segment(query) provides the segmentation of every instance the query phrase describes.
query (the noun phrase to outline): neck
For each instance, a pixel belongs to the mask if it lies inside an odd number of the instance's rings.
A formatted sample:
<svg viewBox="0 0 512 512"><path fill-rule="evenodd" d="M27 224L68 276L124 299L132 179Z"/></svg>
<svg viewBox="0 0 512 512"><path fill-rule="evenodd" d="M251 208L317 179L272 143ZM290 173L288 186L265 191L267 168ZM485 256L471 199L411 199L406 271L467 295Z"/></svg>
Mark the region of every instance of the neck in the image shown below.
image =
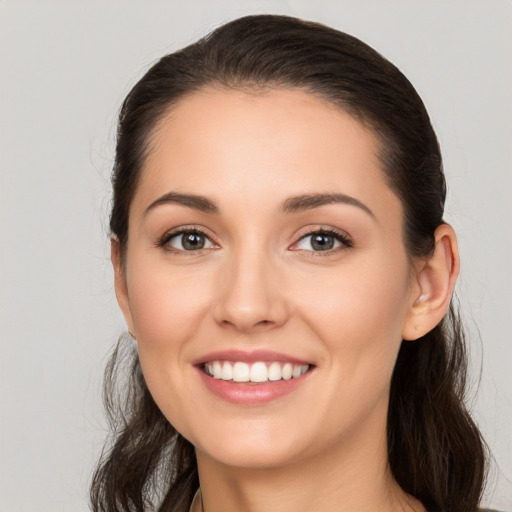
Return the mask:
<svg viewBox="0 0 512 512"><path fill-rule="evenodd" d="M334 450L332 446L324 452L277 467L253 468L244 468L227 466L198 451L197 456L204 512L267 512L274 509L283 512L310 512L317 509L326 512L354 512L358 511L399 512L425 512L424 508L418 501L404 493L392 477L388 466L386 441L385 436L372 442L360 443L344 443Z"/></svg>

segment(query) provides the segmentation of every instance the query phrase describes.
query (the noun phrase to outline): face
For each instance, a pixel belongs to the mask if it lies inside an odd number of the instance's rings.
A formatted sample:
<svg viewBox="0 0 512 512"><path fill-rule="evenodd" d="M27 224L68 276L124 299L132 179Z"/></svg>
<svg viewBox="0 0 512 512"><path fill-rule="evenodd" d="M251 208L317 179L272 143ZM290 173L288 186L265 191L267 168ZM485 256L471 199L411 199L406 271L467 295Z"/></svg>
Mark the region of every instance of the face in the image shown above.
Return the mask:
<svg viewBox="0 0 512 512"><path fill-rule="evenodd" d="M115 287L130 330L136 335L140 360L148 386L158 406L177 430L195 445L199 456L237 467L278 466L312 457L329 456L381 441L385 430L390 380L410 308L420 293L403 244L402 204L385 182L374 136L348 114L302 91L281 90L255 93L207 89L188 97L171 110L158 126L131 206L126 260Z"/></svg>

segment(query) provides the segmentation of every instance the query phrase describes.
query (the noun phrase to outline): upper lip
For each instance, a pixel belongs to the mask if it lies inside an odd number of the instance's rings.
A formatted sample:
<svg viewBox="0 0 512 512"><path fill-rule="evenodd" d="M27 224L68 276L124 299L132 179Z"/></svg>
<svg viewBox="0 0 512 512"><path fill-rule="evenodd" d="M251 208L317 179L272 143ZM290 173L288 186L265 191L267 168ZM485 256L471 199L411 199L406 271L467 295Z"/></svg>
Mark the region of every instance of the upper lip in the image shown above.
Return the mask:
<svg viewBox="0 0 512 512"><path fill-rule="evenodd" d="M229 350L215 351L204 355L192 361L192 365L200 365L209 362L218 360L223 361L227 361L252 363L261 361L262 362L270 362L277 361L303 365L312 363L309 361L286 354L267 350L251 350L251 351L235 349L231 349Z"/></svg>

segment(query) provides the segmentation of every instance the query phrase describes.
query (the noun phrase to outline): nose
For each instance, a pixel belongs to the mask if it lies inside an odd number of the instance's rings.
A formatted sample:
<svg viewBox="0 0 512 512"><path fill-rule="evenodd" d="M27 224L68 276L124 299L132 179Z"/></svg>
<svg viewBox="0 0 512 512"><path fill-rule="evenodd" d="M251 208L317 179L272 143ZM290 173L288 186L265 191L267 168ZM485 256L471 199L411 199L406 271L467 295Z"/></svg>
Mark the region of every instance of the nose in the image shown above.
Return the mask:
<svg viewBox="0 0 512 512"><path fill-rule="evenodd" d="M223 327L230 327L244 333L251 333L274 328L283 325L287 320L289 312L282 281L280 278L279 271L268 256L258 252L246 253L226 262L224 269L219 275L219 283L217 299L213 307L213 315L216 322Z"/></svg>

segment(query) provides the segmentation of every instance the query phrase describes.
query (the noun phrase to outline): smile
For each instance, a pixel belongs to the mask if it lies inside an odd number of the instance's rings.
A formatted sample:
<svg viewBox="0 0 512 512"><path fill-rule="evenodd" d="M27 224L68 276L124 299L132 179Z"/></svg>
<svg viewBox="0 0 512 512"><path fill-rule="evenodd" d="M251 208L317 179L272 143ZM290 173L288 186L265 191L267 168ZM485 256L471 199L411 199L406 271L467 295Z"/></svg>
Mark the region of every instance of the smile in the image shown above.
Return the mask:
<svg viewBox="0 0 512 512"><path fill-rule="evenodd" d="M240 361L234 362L216 360L209 362L203 364L203 371L211 377L225 381L230 381L238 383L259 383L274 382L282 380L288 380L302 376L308 371L310 365L306 364L296 364L289 362L283 362L277 361L269 362L257 361L253 363L248 363Z"/></svg>
<svg viewBox="0 0 512 512"><path fill-rule="evenodd" d="M316 372L316 364L293 355L264 350L256 350L248 351L233 349L221 351L212 352L192 361L198 376L207 390L217 398L239 406L259 406L292 395L306 384Z"/></svg>

